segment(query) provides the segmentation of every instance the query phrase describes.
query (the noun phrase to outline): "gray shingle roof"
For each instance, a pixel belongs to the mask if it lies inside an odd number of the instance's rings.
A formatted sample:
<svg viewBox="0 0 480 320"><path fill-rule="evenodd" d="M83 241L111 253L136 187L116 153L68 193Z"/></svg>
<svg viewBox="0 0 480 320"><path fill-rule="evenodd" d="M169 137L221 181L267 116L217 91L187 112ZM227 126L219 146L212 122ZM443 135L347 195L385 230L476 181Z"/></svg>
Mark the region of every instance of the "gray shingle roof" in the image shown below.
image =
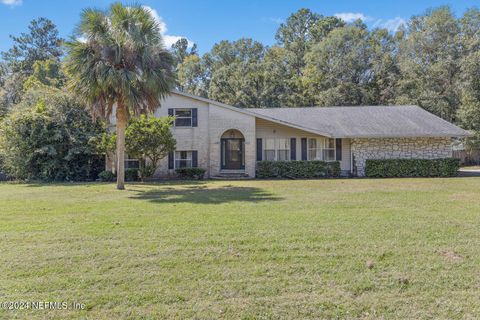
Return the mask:
<svg viewBox="0 0 480 320"><path fill-rule="evenodd" d="M286 108L246 109L254 113L272 118L285 123L303 127L310 130L324 132L333 137L341 138L408 137L458 137L471 135L468 132L432 114L417 106L355 106L353 107L319 107L297 108Z"/></svg>

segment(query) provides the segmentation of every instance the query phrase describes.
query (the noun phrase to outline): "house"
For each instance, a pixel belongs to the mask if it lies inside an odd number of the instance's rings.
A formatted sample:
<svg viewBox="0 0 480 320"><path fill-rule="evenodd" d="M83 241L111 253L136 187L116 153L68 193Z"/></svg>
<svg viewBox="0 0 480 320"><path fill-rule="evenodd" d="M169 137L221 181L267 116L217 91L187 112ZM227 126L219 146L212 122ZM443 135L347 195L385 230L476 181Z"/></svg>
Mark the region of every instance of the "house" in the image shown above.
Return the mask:
<svg viewBox="0 0 480 320"><path fill-rule="evenodd" d="M176 116L173 132L177 142L177 150L160 161L156 177L167 177L174 174L174 169L184 167L200 167L206 169L207 177L231 175L239 175L255 177L256 162L262 160L282 161L309 160L339 161L343 175L364 176L366 159L407 158L424 158L429 159L449 157L452 155L452 138L468 136L468 132L416 106L374 106L242 109L205 98L174 91L160 103L162 105L153 113L158 117L169 115Z"/></svg>

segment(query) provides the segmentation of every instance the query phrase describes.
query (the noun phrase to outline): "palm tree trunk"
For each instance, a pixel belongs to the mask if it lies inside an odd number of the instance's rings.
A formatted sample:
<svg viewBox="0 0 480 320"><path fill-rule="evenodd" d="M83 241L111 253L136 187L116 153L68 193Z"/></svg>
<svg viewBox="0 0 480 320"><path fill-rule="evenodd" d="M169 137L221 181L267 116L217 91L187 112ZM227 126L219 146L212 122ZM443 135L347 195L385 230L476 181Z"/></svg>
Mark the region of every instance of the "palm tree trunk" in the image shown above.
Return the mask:
<svg viewBox="0 0 480 320"><path fill-rule="evenodd" d="M117 153L117 189L121 190L125 189L124 183L125 179L125 170L124 166L125 148L125 132L127 124L127 117L125 107L122 103L118 103L116 113L116 124L117 144L116 146L117 150L116 155Z"/></svg>

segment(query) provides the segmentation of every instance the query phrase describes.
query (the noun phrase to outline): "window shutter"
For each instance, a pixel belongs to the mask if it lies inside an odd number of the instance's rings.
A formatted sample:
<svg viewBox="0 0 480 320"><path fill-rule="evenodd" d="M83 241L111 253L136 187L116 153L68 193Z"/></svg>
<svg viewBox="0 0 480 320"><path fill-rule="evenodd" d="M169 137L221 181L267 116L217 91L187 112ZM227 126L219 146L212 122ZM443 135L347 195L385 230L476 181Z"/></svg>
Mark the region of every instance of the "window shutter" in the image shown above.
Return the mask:
<svg viewBox="0 0 480 320"><path fill-rule="evenodd" d="M342 159L342 139L336 139L336 159L337 161L341 161Z"/></svg>
<svg viewBox="0 0 480 320"><path fill-rule="evenodd" d="M300 160L307 160L307 138L301 138L301 155L302 159Z"/></svg>
<svg viewBox="0 0 480 320"><path fill-rule="evenodd" d="M291 138L290 145L290 160L296 160L296 138Z"/></svg>
<svg viewBox="0 0 480 320"><path fill-rule="evenodd" d="M174 153L172 152L171 151L168 155L168 169L174 169Z"/></svg>
<svg viewBox="0 0 480 320"><path fill-rule="evenodd" d="M198 110L197 108L193 108L192 111L192 127L197 127L198 125L198 118L197 114L198 114L197 110Z"/></svg>
<svg viewBox="0 0 480 320"><path fill-rule="evenodd" d="M170 108L168 110L168 114L169 116L173 116L174 114L174 109Z"/></svg>
<svg viewBox="0 0 480 320"><path fill-rule="evenodd" d="M193 152L192 150L192 167L198 167L198 151L194 150Z"/></svg>
<svg viewBox="0 0 480 320"><path fill-rule="evenodd" d="M262 140L261 138L257 138L256 143L256 160L258 161L262 161Z"/></svg>

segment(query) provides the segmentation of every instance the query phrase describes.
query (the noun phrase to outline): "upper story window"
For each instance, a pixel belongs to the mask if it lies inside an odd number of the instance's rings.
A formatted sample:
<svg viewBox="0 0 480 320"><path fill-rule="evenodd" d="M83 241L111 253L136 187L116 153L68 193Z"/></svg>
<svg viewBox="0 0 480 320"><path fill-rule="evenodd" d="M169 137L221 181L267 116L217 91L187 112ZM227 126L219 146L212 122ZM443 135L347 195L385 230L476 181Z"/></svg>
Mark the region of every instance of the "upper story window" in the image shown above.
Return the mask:
<svg viewBox="0 0 480 320"><path fill-rule="evenodd" d="M192 125L192 109L174 109L175 122L175 126L178 127L191 127Z"/></svg>
<svg viewBox="0 0 480 320"><path fill-rule="evenodd" d="M174 126L177 127L197 127L197 108L177 108L175 109L168 109L168 114L171 116L175 116Z"/></svg>

